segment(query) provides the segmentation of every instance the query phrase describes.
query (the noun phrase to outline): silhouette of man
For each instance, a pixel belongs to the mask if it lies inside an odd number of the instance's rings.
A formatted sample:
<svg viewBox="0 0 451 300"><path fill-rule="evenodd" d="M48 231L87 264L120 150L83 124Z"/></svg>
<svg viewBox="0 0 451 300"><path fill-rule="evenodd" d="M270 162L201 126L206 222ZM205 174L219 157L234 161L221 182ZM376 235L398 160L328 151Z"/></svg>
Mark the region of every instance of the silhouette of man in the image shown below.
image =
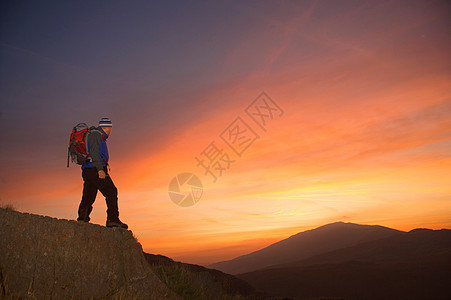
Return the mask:
<svg viewBox="0 0 451 300"><path fill-rule="evenodd" d="M92 206L96 198L98 189L106 199L107 209L107 216L106 227L119 227L127 229L128 225L119 220L118 200L117 195L117 189L108 173L108 167L109 155L106 141L112 130L112 123L110 119L106 118L102 118L99 122L99 127L92 126L89 130L87 141L87 150L89 154L89 158L82 166L82 177L84 181L82 199L78 211L78 221L89 222L90 218L89 216L93 208Z"/></svg>

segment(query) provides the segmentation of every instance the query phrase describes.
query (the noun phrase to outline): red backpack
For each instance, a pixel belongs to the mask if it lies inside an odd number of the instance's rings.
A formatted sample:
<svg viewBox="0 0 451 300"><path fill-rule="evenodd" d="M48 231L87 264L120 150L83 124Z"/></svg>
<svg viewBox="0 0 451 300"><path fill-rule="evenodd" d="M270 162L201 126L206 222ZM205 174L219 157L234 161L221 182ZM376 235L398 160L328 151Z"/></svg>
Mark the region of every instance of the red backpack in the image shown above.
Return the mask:
<svg viewBox="0 0 451 300"><path fill-rule="evenodd" d="M67 167L69 167L69 156L72 162L82 165L90 158L87 152L87 138L89 133L89 129L86 123L80 123L73 127L70 137L68 150Z"/></svg>

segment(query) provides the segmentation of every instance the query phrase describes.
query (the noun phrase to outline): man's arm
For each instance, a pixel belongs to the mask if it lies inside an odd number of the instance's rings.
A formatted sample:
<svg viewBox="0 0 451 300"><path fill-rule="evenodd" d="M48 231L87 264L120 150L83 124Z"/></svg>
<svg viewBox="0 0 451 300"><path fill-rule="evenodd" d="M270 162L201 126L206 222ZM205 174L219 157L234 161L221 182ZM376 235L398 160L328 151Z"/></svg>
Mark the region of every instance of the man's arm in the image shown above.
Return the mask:
<svg viewBox="0 0 451 300"><path fill-rule="evenodd" d="M101 133L97 131L91 131L88 136L89 154L91 158L91 164L99 171L103 171L103 167L101 159L99 156L99 150L102 137Z"/></svg>

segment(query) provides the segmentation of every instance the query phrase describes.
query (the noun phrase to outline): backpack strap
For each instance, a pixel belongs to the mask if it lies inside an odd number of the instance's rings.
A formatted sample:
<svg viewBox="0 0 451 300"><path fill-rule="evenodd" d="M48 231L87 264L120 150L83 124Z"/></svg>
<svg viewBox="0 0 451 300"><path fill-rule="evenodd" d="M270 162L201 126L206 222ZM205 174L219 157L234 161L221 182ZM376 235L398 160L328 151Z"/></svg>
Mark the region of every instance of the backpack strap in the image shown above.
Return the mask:
<svg viewBox="0 0 451 300"><path fill-rule="evenodd" d="M105 140L103 136L102 132L98 131L100 130L94 129L88 129L88 133L86 134L85 139L86 151L89 158L90 158L89 151L88 142L88 138L89 134L93 132L97 132L101 134L102 139Z"/></svg>
<svg viewBox="0 0 451 300"><path fill-rule="evenodd" d="M70 148L68 147L67 163L67 168L69 168L69 162L70 152Z"/></svg>
<svg viewBox="0 0 451 300"><path fill-rule="evenodd" d="M88 129L88 134L86 134L85 139L86 150L87 154L87 158L90 159L91 159L91 156L89 155L88 138L89 134L92 132L98 132L101 136L103 141L105 141L106 140L102 132L96 129ZM105 165L108 166L109 166L108 162L107 162L102 158L104 157L100 157L100 158Z"/></svg>

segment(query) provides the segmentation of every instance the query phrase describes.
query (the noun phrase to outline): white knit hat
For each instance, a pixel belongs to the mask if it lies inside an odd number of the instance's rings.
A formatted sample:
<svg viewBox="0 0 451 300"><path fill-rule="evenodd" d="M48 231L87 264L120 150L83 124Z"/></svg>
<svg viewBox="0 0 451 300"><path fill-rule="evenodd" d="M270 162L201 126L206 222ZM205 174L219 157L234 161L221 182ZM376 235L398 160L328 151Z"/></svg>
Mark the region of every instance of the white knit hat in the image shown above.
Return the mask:
<svg viewBox="0 0 451 300"><path fill-rule="evenodd" d="M99 122L99 127L110 127L110 128L112 127L112 123L110 119L108 118L102 118Z"/></svg>

